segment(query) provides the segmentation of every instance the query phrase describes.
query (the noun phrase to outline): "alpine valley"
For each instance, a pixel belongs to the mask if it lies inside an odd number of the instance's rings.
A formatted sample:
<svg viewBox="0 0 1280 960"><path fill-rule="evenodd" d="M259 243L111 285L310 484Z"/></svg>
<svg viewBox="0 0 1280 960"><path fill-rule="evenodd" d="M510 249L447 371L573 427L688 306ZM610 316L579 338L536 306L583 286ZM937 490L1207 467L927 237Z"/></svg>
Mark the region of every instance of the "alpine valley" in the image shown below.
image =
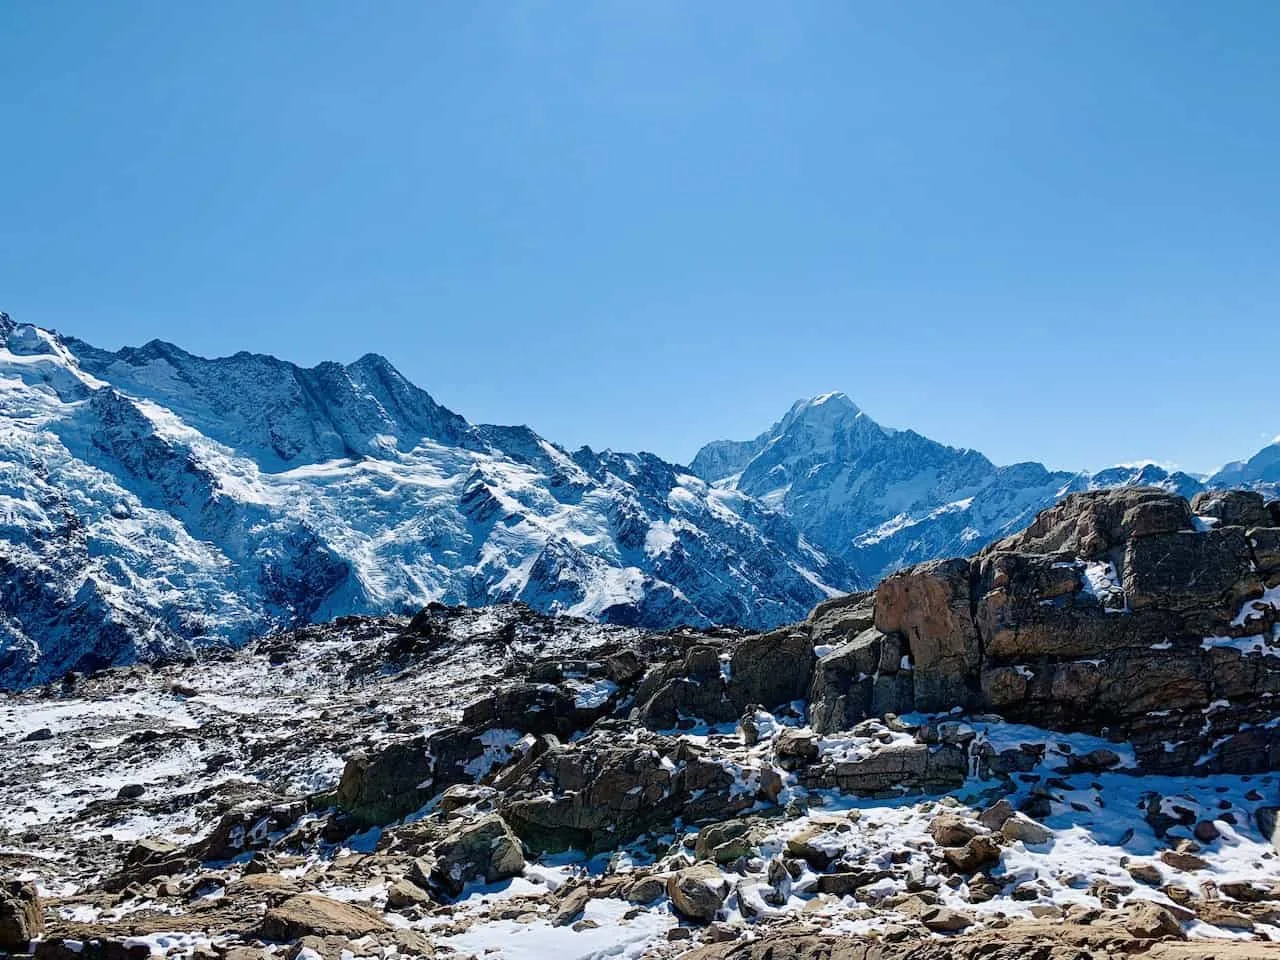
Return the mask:
<svg viewBox="0 0 1280 960"><path fill-rule="evenodd" d="M240 645L256 636L348 615L409 614L432 602L473 606L519 600L535 610L642 628L726 625L762 630L803 619L816 604L836 594L872 587L885 574L919 561L968 554L1027 525L1036 513L1072 492L1113 486L1157 486L1189 498L1207 487L1274 489L1280 482L1280 444L1205 478L1150 465L1118 467L1093 474L1052 471L1035 462L999 467L974 450L951 448L910 431L881 427L839 392L799 402L754 441L712 441L685 467L648 454L565 450L524 426L475 425L439 404L377 355L304 369L273 357L247 354L207 360L160 341L114 352L0 315L0 687L18 688L114 663L184 658L198 645Z"/></svg>

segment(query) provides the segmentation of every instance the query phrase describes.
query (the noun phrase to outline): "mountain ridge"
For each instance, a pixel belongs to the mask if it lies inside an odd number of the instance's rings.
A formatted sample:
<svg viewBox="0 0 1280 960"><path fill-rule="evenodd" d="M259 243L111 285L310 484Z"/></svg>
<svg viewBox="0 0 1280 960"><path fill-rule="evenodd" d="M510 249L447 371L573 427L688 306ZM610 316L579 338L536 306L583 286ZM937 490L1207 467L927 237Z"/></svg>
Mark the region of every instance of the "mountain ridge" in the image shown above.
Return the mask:
<svg viewBox="0 0 1280 960"><path fill-rule="evenodd" d="M6 424L0 440L0 535L9 582L0 596L0 681L11 686L139 657L180 656L194 643L240 642L262 632L349 613L415 610L432 600L473 605L519 599L540 610L639 624L737 622L764 628L797 617L821 599L858 583L851 571L805 543L788 521L741 494L715 490L680 467L648 454L569 453L526 427L474 425L440 405L378 357L306 369L263 355L239 354L211 362L165 343L112 352L5 318L0 351L0 409Z"/></svg>
<svg viewBox="0 0 1280 960"><path fill-rule="evenodd" d="M29 683L122 660L184 655L196 643L238 643L262 632L352 613L409 612L431 601L477 605L519 599L538 610L648 627L730 624L763 630L798 619L831 594L870 587L884 574L922 560L966 554L1013 531L1068 492L1105 486L1154 485L1189 496L1214 483L1273 489L1280 458L1266 449L1203 480L1147 463L1086 474L1050 470L1035 461L998 467L977 450L946 446L910 430L883 427L838 390L798 402L754 440L710 442L687 467L651 454L562 448L527 426L474 424L440 404L377 353L308 368L249 351L207 360L162 340L111 351L0 315L0 556L7 582L0 594L0 685Z"/></svg>

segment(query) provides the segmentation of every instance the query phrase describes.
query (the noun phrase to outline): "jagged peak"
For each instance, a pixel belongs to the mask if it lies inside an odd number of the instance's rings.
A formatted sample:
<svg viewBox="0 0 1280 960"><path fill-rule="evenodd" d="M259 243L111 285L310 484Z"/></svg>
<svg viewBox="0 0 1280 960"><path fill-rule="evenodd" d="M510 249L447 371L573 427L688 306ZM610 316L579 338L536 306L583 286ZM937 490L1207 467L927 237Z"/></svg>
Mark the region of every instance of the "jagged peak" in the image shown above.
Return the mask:
<svg viewBox="0 0 1280 960"><path fill-rule="evenodd" d="M848 395L841 391L831 391L811 397L799 399L791 407L788 412L788 416L798 416L808 411L820 410L825 413L844 415L856 415L861 412L860 408L854 403Z"/></svg>
<svg viewBox="0 0 1280 960"><path fill-rule="evenodd" d="M822 435L843 432L855 424L862 429L874 432L887 432L866 414L844 392L833 391L797 401L762 439L772 440L799 430Z"/></svg>
<svg viewBox="0 0 1280 960"><path fill-rule="evenodd" d="M405 379L398 369L383 355L371 352L367 352L354 362L347 365L347 369L353 371L376 371L383 374L392 375L401 379Z"/></svg>

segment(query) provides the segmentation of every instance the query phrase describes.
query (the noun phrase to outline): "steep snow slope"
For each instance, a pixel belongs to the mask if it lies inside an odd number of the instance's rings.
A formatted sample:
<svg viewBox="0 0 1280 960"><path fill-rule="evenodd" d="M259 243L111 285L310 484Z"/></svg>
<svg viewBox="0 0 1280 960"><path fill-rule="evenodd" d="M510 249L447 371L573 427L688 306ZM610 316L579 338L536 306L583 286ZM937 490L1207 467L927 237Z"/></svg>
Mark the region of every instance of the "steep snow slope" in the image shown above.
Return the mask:
<svg viewBox="0 0 1280 960"><path fill-rule="evenodd" d="M308 371L273 358L244 354L208 361L161 342L112 354L3 317L0 332L0 684L26 683L137 656L183 655L194 642L238 641L271 628L349 613L412 610L431 600L472 604L519 599L543 611L572 613L645 626L730 622L765 627L802 617L816 601L857 584L846 566L809 545L788 521L738 491L718 489L657 457L580 451L572 456L525 428L474 427L405 380L384 359L368 355L350 366L328 363Z"/></svg>
<svg viewBox="0 0 1280 960"><path fill-rule="evenodd" d="M1112 468L1094 475L1051 470L1035 462L998 467L976 451L945 446L909 430L899 431L879 426L842 393L830 393L796 404L775 425L752 441L719 441L705 446L693 460L692 471L718 488L746 492L790 516L814 545L848 562L864 580L872 581L902 566L936 557L964 555L1025 525L1041 509L1072 491L1093 487L1144 484L1162 486L1190 497L1204 486L1197 478L1148 465Z"/></svg>

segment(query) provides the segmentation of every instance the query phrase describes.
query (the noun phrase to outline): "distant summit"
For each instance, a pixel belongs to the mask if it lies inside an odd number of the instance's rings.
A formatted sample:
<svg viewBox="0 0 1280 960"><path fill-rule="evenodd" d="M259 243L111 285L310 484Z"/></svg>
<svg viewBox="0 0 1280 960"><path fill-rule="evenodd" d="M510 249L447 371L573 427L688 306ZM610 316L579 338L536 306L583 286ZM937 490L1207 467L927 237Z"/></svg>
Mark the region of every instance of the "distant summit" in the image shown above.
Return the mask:
<svg viewBox="0 0 1280 960"><path fill-rule="evenodd" d="M755 497L791 518L811 544L848 562L863 580L874 580L900 567L937 557L960 556L1026 525L1035 513L1073 491L1116 486L1156 486L1190 497L1206 487L1203 479L1148 463L1114 467L1094 474L1051 471L1036 461L998 467L977 451L943 445L913 431L884 428L841 392L831 392L797 402L769 429L751 441L715 441L703 447L692 461L692 470L708 482ZM1266 483L1271 468L1266 450L1247 465L1232 465L1208 483L1217 486ZM1278 446L1274 469L1280 479L1280 450Z"/></svg>

